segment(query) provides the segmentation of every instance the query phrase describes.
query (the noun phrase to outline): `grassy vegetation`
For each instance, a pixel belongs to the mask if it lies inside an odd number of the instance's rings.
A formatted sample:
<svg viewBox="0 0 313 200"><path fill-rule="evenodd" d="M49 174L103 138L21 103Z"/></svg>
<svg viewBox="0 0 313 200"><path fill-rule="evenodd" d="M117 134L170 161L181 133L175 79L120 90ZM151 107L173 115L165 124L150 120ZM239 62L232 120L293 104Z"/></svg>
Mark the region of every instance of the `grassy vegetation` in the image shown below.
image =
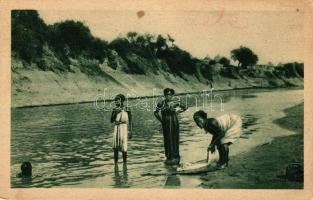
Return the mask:
<svg viewBox="0 0 313 200"><path fill-rule="evenodd" d="M80 63L79 70L89 75L99 75L103 74L100 64L104 63L113 69L121 68L125 73L136 74L146 74L152 72L156 74L160 71L165 71L184 78L184 74L197 76L198 80L202 77L209 81L214 81L214 76L218 75L230 78L240 78L240 75L255 77L260 75L260 72L254 69L249 71L248 67L254 67L257 63L258 57L250 48L241 46L231 51L231 57L234 61L238 62L238 66L232 66L229 59L224 56L217 56L213 59L208 57L202 59L194 57L188 52L178 47L175 43L175 39L168 35L156 35L148 33L142 34L135 32L130 32L123 36L116 38L110 42L96 37L92 35L90 30L86 25L79 21L68 20L48 25L41 19L37 11L33 10L12 10L12 56L17 59L21 60L24 68L37 68L41 70L57 72L76 72L71 67ZM279 76L293 77L298 76L303 77L303 63L288 63L276 68L271 68L270 71L275 71L274 75ZM261 71L269 70L264 67ZM12 66L13 72L16 66Z"/></svg>

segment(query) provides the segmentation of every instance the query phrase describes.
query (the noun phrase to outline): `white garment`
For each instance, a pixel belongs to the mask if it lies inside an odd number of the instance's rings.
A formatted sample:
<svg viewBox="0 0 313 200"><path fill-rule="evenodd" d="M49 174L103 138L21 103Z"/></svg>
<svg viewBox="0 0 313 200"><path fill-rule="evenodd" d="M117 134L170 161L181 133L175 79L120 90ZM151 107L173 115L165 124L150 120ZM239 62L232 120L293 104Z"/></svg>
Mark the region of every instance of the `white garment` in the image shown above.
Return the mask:
<svg viewBox="0 0 313 200"><path fill-rule="evenodd" d="M128 113L125 111L123 110L117 114L115 122L123 122L122 124L116 125L114 126L113 137L113 148L117 148L118 150L123 152L127 152L128 142L128 123L129 119L128 118Z"/></svg>
<svg viewBox="0 0 313 200"><path fill-rule="evenodd" d="M191 163L184 163L180 166L177 169L177 173L180 174L195 174L205 172L207 172L213 169L214 165L219 158L219 154L216 149L216 151L212 152L214 153L208 152L207 157L208 155L207 162Z"/></svg>
<svg viewBox="0 0 313 200"><path fill-rule="evenodd" d="M240 116L232 114L226 114L216 118L217 121L221 130L224 131L225 135L224 136L221 140L221 144L229 143L230 142L232 143L239 138L241 134L242 122Z"/></svg>

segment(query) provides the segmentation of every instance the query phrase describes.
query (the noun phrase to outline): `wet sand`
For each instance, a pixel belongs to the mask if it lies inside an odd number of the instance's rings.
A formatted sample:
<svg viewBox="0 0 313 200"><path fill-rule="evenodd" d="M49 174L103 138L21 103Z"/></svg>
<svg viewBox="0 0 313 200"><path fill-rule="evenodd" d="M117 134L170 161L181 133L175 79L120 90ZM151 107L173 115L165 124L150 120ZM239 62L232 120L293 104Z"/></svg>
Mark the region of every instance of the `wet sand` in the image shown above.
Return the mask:
<svg viewBox="0 0 313 200"><path fill-rule="evenodd" d="M303 182L295 182L289 181L284 178L285 171L288 164L296 162L303 163L303 111L304 105L303 103L284 110L286 116L273 121L276 124L283 128L296 133L295 135L276 137L272 142L261 145L246 153L243 153L230 157L229 166L227 169L217 171L208 173L201 177L202 180L201 187L208 188L251 188L255 188L288 189L288 188L299 189L303 189Z"/></svg>

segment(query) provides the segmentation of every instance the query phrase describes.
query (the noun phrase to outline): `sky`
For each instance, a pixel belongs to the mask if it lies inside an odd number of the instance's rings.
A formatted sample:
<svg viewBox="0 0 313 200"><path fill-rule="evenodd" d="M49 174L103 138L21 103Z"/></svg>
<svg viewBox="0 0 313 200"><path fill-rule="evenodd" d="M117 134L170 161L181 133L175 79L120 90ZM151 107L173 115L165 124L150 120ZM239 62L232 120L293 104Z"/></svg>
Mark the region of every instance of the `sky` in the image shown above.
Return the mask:
<svg viewBox="0 0 313 200"><path fill-rule="evenodd" d="M139 14L138 11L126 10L120 11L96 10L64 11L40 10L39 13L46 23L51 24L69 19L81 21L90 28L93 35L108 41L112 40L118 36L123 35L130 31L135 31L139 33L168 34L175 39L175 44L181 48L187 50L194 56L200 58L207 56L213 58L217 55L225 56L230 58L230 51L242 45L248 47L258 55L260 64L265 64L271 61L273 64L297 61L302 63L304 58L303 17L303 13L295 11L261 11L195 11L146 11Z"/></svg>

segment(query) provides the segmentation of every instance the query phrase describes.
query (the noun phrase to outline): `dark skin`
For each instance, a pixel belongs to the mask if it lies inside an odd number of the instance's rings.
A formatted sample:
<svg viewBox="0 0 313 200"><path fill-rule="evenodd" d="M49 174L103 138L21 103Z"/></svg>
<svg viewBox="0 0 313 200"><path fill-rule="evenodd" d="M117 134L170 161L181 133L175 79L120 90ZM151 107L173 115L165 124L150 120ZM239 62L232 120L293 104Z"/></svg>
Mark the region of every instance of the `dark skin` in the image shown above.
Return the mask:
<svg viewBox="0 0 313 200"><path fill-rule="evenodd" d="M133 128L132 121L132 116L130 110L125 107L124 106L124 101L121 101L120 99L116 99L118 100L115 100L115 106L117 106L113 109L111 117L111 123L114 123L116 125L122 124L126 122L121 122L115 121L116 119L117 114L123 110L127 110L126 111L128 114L129 126L128 139L131 139L132 137L132 126ZM118 161L118 150L116 149L114 149L114 159L116 165ZM127 161L127 152L124 152L122 153L123 157L123 162L126 163Z"/></svg>
<svg viewBox="0 0 313 200"><path fill-rule="evenodd" d="M196 116L194 119L198 127L202 129L205 129L205 131L210 133L213 136L211 141L207 149L209 153L210 150L213 153L215 150L215 146L220 145L220 141L224 136L224 132L219 128L218 123L216 119L212 118L207 119L199 116Z"/></svg>
<svg viewBox="0 0 313 200"><path fill-rule="evenodd" d="M173 95L171 94L167 94L163 97L165 97L165 102L169 104L174 104L179 102L175 102L173 99ZM162 117L160 112L159 111L155 111L154 114L155 117L161 122L162 122ZM187 109L185 107L181 107L181 109L176 112L180 113L183 112Z"/></svg>
<svg viewBox="0 0 313 200"><path fill-rule="evenodd" d="M162 118L160 112L156 111L155 110L154 115L160 122L162 122Z"/></svg>
<svg viewBox="0 0 313 200"><path fill-rule="evenodd" d="M125 109L124 104L124 102L122 102L118 100L116 101L115 102L116 107L113 109L111 117L111 123L115 123L113 124L118 125L123 123L125 122L119 122L115 121L116 117L116 115L124 109ZM132 137L132 127L133 129L132 118L131 111L127 109L126 110L127 114L128 112L129 125L129 129L128 138L131 139Z"/></svg>

